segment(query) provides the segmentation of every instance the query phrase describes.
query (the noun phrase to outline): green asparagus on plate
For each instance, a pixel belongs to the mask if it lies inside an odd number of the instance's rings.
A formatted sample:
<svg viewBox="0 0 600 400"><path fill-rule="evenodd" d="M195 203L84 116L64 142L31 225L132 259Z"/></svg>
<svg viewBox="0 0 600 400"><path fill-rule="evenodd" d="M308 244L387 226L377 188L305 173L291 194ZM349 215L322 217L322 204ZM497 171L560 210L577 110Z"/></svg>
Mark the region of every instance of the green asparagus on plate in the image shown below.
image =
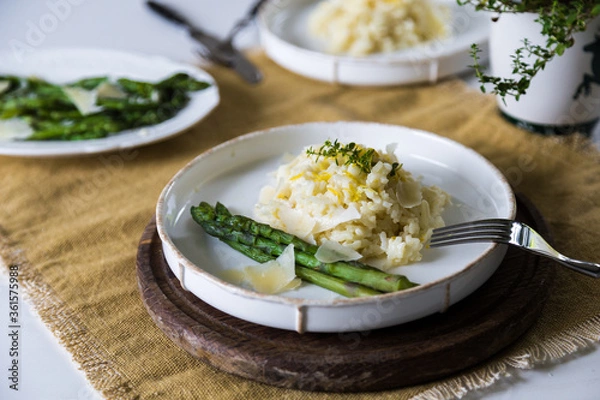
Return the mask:
<svg viewBox="0 0 600 400"><path fill-rule="evenodd" d="M219 203L214 207L205 202L201 202L197 207L191 207L192 218L210 235L218 238L225 243L256 261L265 262L274 259L280 255L289 244L293 244L296 264L296 275L302 279L349 297L365 296L397 291L413 287L417 285L404 276L387 273L356 261L325 263L318 260L315 256L318 246L306 242L294 236L282 231L240 215L232 215L225 206Z"/></svg>
<svg viewBox="0 0 600 400"><path fill-rule="evenodd" d="M173 117L190 102L189 94L210 87L209 83L197 80L185 73L177 73L159 82L153 83L121 78L113 82L106 76L85 78L74 82L62 85L55 84L36 77L0 76L0 125L4 121L17 119L27 124L31 132L23 140L81 140L102 138L125 130L158 124Z"/></svg>

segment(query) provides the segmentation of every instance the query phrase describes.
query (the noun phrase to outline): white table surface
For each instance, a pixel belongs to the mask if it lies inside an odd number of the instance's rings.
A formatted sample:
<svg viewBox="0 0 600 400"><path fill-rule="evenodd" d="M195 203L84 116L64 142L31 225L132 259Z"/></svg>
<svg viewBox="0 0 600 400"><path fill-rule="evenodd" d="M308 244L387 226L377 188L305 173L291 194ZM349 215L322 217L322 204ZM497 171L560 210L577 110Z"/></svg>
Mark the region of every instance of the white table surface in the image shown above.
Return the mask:
<svg viewBox="0 0 600 400"><path fill-rule="evenodd" d="M148 11L142 0L47 0L7 1L0 1L0 51L26 48L30 50L57 47L86 47L107 48L161 55L183 62L198 62L193 51L195 45L182 30L173 27ZM18 393L9 388L10 347L9 328L8 276L0 272L0 372L0 400L89 400L102 398L89 384L68 353L37 317L21 292L20 313L20 377ZM472 399L482 398L495 400L564 399L569 398L583 400L600 399L600 353L598 344L556 363L528 370L513 370L511 377L503 379L491 388L470 393L463 398ZM252 0L167 0L208 31L222 35L248 7ZM238 37L237 44L244 47L255 45L258 39L255 27L251 26Z"/></svg>

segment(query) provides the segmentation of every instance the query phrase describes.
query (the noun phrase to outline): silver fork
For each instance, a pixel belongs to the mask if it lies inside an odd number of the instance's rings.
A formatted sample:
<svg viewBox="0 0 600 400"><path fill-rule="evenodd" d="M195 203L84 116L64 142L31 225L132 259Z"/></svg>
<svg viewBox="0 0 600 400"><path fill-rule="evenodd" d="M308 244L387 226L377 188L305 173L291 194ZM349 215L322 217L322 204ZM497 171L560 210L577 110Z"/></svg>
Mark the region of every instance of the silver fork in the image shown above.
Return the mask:
<svg viewBox="0 0 600 400"><path fill-rule="evenodd" d="M458 224L440 228L434 229L429 243L429 247L434 247L475 242L493 242L513 245L533 253L550 258L567 267L576 271L596 278L600 277L600 264L573 259L565 256L554 249L545 241L543 237L526 224L516 221L501 219L488 219Z"/></svg>

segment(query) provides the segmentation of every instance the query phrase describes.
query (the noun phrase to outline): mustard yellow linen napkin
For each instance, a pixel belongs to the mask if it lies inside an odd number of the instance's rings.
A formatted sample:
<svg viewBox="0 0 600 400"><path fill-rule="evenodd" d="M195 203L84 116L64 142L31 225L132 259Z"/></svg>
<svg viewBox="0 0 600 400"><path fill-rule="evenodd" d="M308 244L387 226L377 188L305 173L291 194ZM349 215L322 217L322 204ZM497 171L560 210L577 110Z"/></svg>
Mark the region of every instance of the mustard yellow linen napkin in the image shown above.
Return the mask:
<svg viewBox="0 0 600 400"><path fill-rule="evenodd" d="M189 131L164 143L110 154L60 159L29 159L0 157L2 200L0 204L0 247L5 264L19 270L19 281L44 322L70 352L93 385L109 399L361 399L453 398L473 389L488 386L513 370L564 357L600 339L600 282L560 268L551 295L538 322L521 340L483 365L442 381L381 393L333 394L305 392L276 388L229 375L197 361L168 340L148 316L137 292L135 258L139 238L153 215L157 197L168 180L191 159L213 146L247 132L281 125L317 121L357 120L393 123L426 130L457 140L486 156L505 173L512 185L535 203L548 222L559 250L578 258L600 261L600 155L587 141L576 137L565 139L548 138L521 131L499 118L493 98L483 95L452 79L436 85L389 88L350 88L311 81L285 71L258 53L252 57L265 74L265 81L255 88L245 84L230 70L215 68L210 70L219 84L222 102L213 114Z"/></svg>

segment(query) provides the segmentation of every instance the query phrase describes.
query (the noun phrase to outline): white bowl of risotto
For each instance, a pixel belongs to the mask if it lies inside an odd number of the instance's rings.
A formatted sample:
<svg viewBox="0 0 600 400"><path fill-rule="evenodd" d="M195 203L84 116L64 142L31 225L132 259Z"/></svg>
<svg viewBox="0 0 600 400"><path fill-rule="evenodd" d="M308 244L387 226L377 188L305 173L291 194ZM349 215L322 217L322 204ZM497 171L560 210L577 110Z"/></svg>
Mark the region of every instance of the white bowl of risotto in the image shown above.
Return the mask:
<svg viewBox="0 0 600 400"><path fill-rule="evenodd" d="M491 21L489 13L476 11L470 5L458 6L455 0L393 0L376 2L364 0L281 0L267 3L261 10L258 20L261 44L270 58L286 69L309 78L321 81L359 86L382 86L429 82L435 82L444 77L464 71L472 64L471 45L476 42L482 50L481 63L487 60L487 44Z"/></svg>
<svg viewBox="0 0 600 400"><path fill-rule="evenodd" d="M234 213L254 217L257 206L274 197L271 188L278 188L275 172L311 147L315 150L324 142L357 143L379 150L388 149L401 166L403 182L410 178L411 185L419 185L419 190L436 187L434 194L423 195L419 201L440 202L435 207L427 205L431 212L422 232L413 235L422 243L429 229L442 223L449 224L483 218L515 218L516 203L510 187L503 175L486 159L471 149L435 134L399 126L356 122L335 122L285 126L248 134L224 143L201 154L175 175L161 193L157 206L157 227L167 262L182 286L213 307L241 319L271 327L302 332L342 332L373 329L396 325L444 311L476 290L494 273L504 256L507 247L489 243L481 243L430 249L419 245L416 253L396 265L379 265L389 272L404 275L420 286L401 291L366 297L348 298L306 282L293 289L276 294L260 293L231 281L224 272L244 268L254 262L203 231L191 218L190 208L203 201L213 204L220 201ZM414 202L420 199L407 197L401 200ZM311 241L319 238L304 237Z"/></svg>

